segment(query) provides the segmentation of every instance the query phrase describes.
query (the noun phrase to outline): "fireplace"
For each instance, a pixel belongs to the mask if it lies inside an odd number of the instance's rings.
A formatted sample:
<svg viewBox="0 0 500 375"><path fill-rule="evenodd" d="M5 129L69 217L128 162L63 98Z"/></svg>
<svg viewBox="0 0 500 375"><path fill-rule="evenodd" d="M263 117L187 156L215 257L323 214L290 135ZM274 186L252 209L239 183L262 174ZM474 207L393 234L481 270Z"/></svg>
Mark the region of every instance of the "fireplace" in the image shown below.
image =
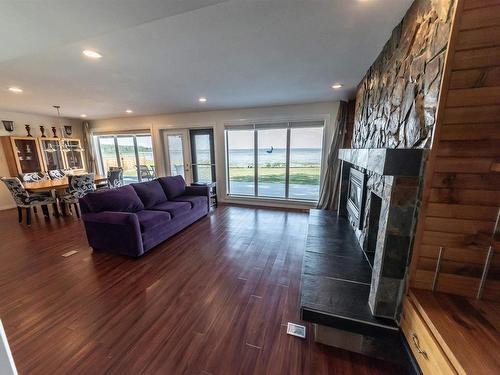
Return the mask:
<svg viewBox="0 0 500 375"><path fill-rule="evenodd" d="M349 180L348 193L347 208L351 222L357 229L362 229L363 223L362 219L363 217L365 198L365 187L366 179L364 173L352 167L350 169Z"/></svg>
<svg viewBox="0 0 500 375"><path fill-rule="evenodd" d="M378 317L393 318L397 313L405 284L404 280L408 257L410 252L417 204L417 193L420 177L420 166L424 150L416 149L340 149L339 158L342 162L338 212L340 216L346 216L353 229L358 242L372 268L372 273L368 303L373 315Z"/></svg>

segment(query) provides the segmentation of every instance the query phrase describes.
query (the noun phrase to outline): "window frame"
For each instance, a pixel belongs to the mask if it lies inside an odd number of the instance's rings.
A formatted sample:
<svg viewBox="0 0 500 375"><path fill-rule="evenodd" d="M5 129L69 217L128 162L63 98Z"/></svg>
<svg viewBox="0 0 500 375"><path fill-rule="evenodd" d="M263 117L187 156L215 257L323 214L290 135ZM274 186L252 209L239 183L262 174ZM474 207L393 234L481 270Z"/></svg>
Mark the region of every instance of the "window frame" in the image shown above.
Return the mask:
<svg viewBox="0 0 500 375"><path fill-rule="evenodd" d="M302 120L257 122L238 125L234 124L226 124L224 129L225 151L226 187L226 195L229 197L269 200L303 202L316 202L319 200L313 199L290 198L290 171L291 149L291 129L322 128L321 147L320 170L320 177L319 186L321 190L322 174L324 161L325 141L325 132L327 121L326 119L315 120ZM284 197L272 197L259 195L258 151L259 131L266 129L286 129L286 148L285 185L285 193ZM231 193L230 182L231 177L230 173L229 158L229 142L228 135L230 131L240 131L243 130L253 130L254 142L253 141L254 160L254 195L234 194Z"/></svg>
<svg viewBox="0 0 500 375"><path fill-rule="evenodd" d="M135 156L138 182L142 182L141 176L139 172L139 153L137 143L137 137L145 137L149 136L151 140L151 147L153 154L153 161L155 160L154 155L154 151L153 138L150 132L137 132L130 132L108 133L93 133L94 140L99 158L98 162L99 164L99 168L105 175L107 172L104 167L104 163L102 155L101 144L101 138L108 138L113 139L113 143L115 152L115 156L118 168L122 166L119 149L118 138L123 137L132 137L133 139L134 152ZM156 162L154 165L156 169Z"/></svg>

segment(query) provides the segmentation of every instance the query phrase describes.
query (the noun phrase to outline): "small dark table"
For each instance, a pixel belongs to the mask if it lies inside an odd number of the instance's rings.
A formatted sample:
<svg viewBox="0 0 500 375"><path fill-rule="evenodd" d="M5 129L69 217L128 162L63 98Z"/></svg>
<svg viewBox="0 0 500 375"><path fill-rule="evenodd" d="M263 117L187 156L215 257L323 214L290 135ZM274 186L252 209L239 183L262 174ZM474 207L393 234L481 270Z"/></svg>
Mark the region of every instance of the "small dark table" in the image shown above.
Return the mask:
<svg viewBox="0 0 500 375"><path fill-rule="evenodd" d="M193 183L190 185L195 186L207 186L209 189L209 204L210 208L216 208L218 204L216 187L217 183L216 182L212 182L210 183Z"/></svg>

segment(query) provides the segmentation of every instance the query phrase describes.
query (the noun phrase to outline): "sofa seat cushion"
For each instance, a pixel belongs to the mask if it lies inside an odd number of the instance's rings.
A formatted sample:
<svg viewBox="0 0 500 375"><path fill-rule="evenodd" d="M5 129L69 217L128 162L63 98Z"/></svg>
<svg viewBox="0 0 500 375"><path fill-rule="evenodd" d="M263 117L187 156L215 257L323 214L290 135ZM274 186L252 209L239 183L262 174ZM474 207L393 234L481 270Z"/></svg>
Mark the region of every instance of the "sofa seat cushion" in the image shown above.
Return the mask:
<svg viewBox="0 0 500 375"><path fill-rule="evenodd" d="M168 212L173 218L184 215L184 214L188 213L191 209L191 204L188 202L182 202L166 201L168 202L161 203L149 209L151 210Z"/></svg>
<svg viewBox="0 0 500 375"><path fill-rule="evenodd" d="M183 177L179 175L180 176L170 176L158 178L158 180L163 188L166 195L169 200L172 200L177 197L185 193L186 188L186 184Z"/></svg>
<svg viewBox="0 0 500 375"><path fill-rule="evenodd" d="M207 207L208 205L208 197L204 196L193 196L183 195L174 199L175 202L189 202L191 206L191 208L196 209L199 207Z"/></svg>
<svg viewBox="0 0 500 375"><path fill-rule="evenodd" d="M144 205L145 209L148 209L160 203L167 201L167 198L163 189L158 180L151 181L131 184L134 189Z"/></svg>
<svg viewBox="0 0 500 375"><path fill-rule="evenodd" d="M167 212L161 211L157 211L143 210L136 213L140 226L142 232L154 230L167 224L171 219L171 215Z"/></svg>
<svg viewBox="0 0 500 375"><path fill-rule="evenodd" d="M144 205L132 186L127 185L114 189L109 189L88 193L84 198L88 208L93 212L111 211L114 212L130 212L132 213L140 211L144 209Z"/></svg>

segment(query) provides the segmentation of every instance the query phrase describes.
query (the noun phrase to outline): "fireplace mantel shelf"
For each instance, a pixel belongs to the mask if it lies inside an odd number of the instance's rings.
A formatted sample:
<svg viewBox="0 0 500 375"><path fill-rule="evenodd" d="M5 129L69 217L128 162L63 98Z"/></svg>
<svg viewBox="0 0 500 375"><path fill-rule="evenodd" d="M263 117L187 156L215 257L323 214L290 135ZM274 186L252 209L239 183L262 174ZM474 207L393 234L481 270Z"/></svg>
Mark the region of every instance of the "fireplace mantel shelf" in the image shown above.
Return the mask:
<svg viewBox="0 0 500 375"><path fill-rule="evenodd" d="M373 149L339 149L339 159L380 175L397 176L416 176L420 175L420 171L421 163L425 150L421 149L392 149L377 148Z"/></svg>

